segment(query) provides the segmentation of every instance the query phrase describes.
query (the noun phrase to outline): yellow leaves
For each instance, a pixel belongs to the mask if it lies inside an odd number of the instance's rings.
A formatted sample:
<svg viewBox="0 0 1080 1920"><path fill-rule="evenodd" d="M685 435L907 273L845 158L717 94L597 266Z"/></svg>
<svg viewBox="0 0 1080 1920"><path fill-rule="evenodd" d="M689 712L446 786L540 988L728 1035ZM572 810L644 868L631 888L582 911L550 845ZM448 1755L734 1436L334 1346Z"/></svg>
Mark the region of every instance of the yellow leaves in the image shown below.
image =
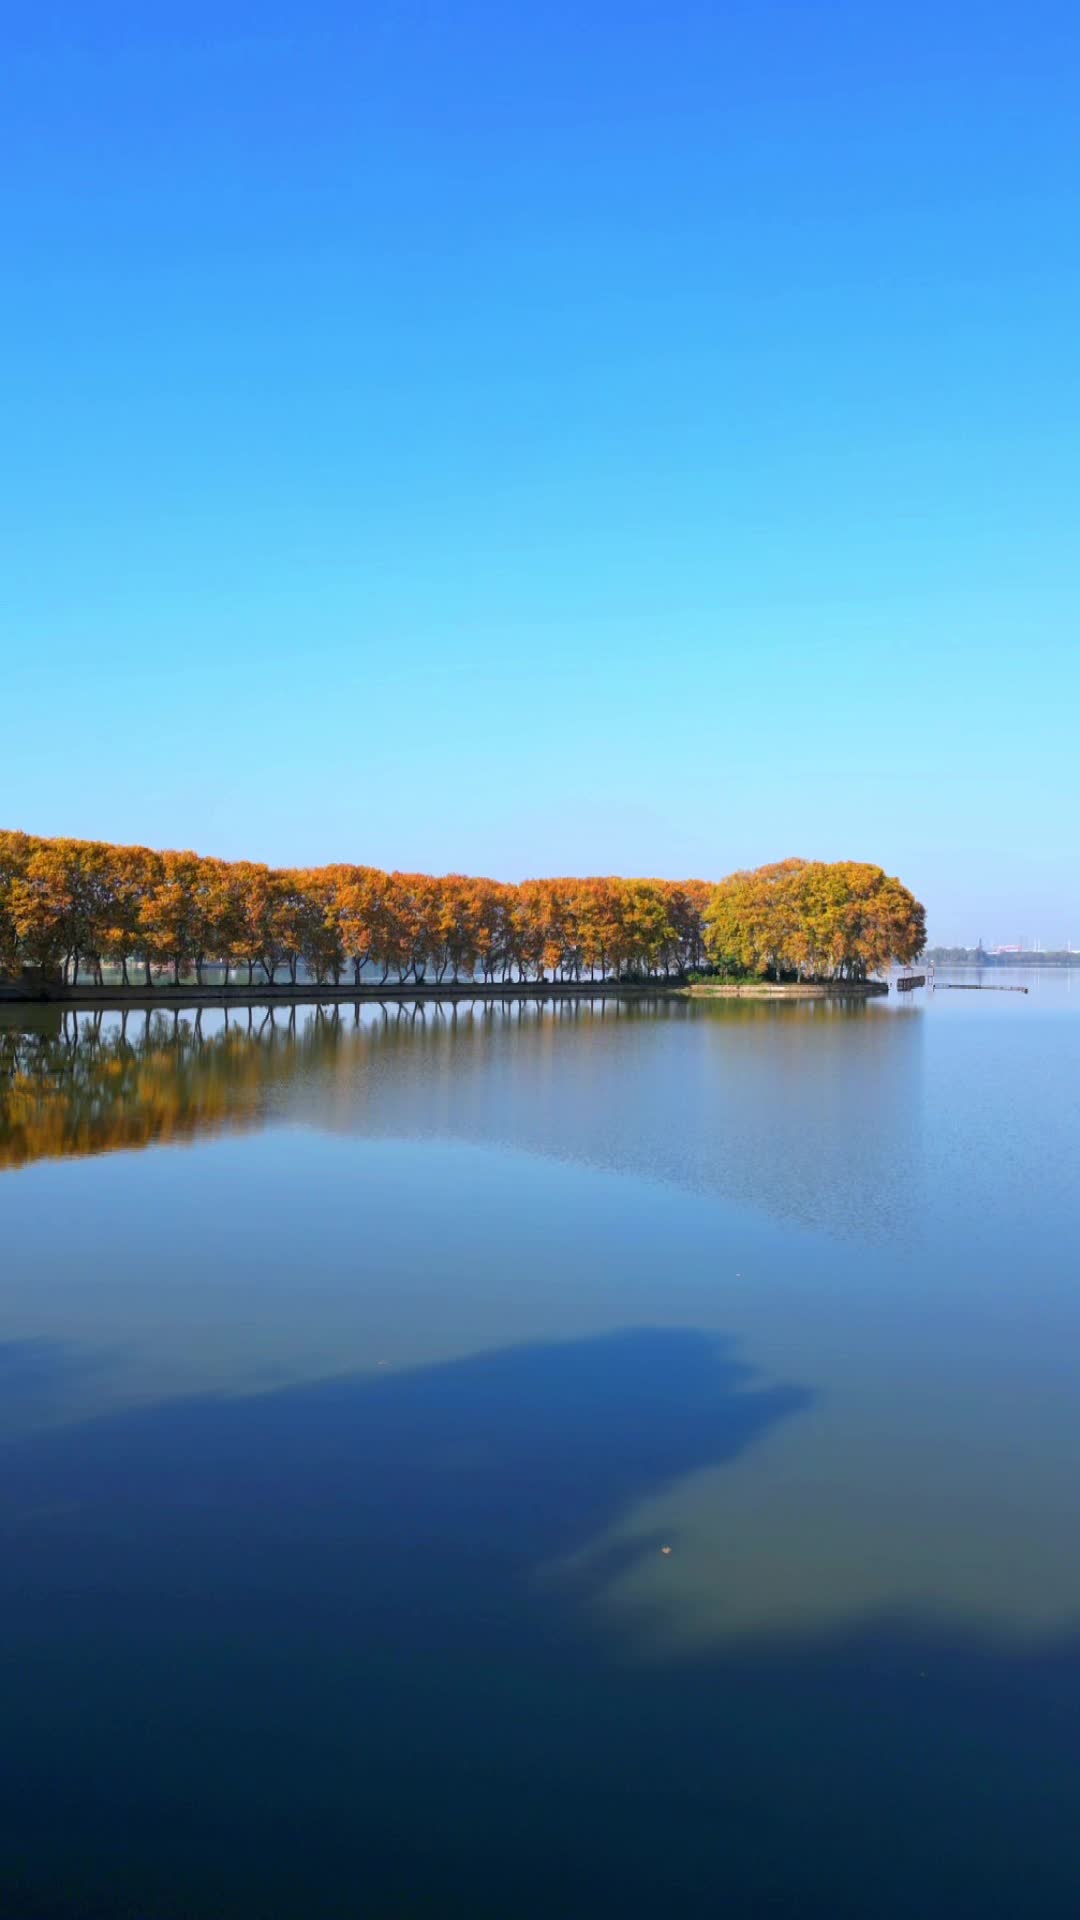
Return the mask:
<svg viewBox="0 0 1080 1920"><path fill-rule="evenodd" d="M859 862L822 863L790 860L768 867L732 875L714 890L706 914L706 943L714 963L732 962L753 971L814 977L864 979L868 974L884 970L891 962L913 960L925 942L924 909L898 880L887 877L879 867Z"/></svg>

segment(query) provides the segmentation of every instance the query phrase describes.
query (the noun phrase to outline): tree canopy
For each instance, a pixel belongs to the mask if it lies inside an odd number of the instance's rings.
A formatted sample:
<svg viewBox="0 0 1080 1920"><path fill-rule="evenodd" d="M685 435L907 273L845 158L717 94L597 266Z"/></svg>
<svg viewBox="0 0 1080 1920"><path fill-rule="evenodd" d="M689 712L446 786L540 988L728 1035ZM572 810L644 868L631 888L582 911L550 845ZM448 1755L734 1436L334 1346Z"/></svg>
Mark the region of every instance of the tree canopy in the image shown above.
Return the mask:
<svg viewBox="0 0 1080 1920"><path fill-rule="evenodd" d="M276 869L251 861L229 862L192 853L0 832L0 972L15 977L27 969L68 982L115 967L124 985L150 986L159 976L204 981L206 967L245 969L248 982L304 975L317 982L347 979L409 982L640 979L670 978L710 964L777 976L856 979L920 952L924 939L923 911L906 888L873 865L788 860L719 882L600 877L536 879L513 884L455 874L438 877L341 863L318 869Z"/></svg>
<svg viewBox="0 0 1080 1920"><path fill-rule="evenodd" d="M925 947L925 910L904 885L875 865L849 861L826 863L791 859L731 875L714 888L705 917L705 944L715 963L731 962L750 971L797 978L862 980L895 962L910 963Z"/></svg>

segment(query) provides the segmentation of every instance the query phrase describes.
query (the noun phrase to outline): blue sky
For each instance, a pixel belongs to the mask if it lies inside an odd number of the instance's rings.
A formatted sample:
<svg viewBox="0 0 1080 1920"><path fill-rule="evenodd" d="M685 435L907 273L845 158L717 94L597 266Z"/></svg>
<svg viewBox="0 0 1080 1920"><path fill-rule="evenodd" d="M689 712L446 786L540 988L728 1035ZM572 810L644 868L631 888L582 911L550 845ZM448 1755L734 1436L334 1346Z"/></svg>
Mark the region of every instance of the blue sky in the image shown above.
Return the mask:
<svg viewBox="0 0 1080 1920"><path fill-rule="evenodd" d="M738 3L509 7L470 0L52 5L43 0L6 24L7 94L0 144L4 708L1 823L298 863L349 857L388 866L495 873L618 871L709 876L787 854L878 859L921 893L939 938L1080 940L1080 568L1077 538L1080 136L1074 98L1080 19L1074 5Z"/></svg>

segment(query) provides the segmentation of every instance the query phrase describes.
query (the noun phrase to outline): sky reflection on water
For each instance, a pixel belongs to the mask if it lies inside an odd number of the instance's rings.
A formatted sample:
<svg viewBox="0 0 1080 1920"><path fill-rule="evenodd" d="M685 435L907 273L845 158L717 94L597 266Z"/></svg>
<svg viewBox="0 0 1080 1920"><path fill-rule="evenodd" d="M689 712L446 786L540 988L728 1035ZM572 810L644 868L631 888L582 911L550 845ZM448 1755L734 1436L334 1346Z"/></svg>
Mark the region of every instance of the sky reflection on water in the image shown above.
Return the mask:
<svg viewBox="0 0 1080 1920"><path fill-rule="evenodd" d="M522 1833L505 1770L565 1835L579 1873L670 1897L725 1844L737 1891L764 1898L760 1848L797 1840L788 1794L820 1822L807 1868L825 1911L846 1911L859 1861L841 1854L840 1807L894 1849L912 1806L933 1823L956 1782L1003 1826L973 1869L975 1827L937 1836L955 1888L981 1887L985 1913L1037 1834L1055 1898L1075 1883L1076 1853L1052 1800L1080 1765L1068 1704L1079 1709L1080 1545L1074 1526L1079 1329L1070 1262L1080 1029L1065 982L1056 996L944 996L900 1008L691 1007L417 1018L299 1015L293 1031L164 1039L125 1067L91 1026L65 1079L41 1067L42 1158L25 1155L34 1079L19 1089L23 1165L0 1176L6 1261L0 1375L6 1628L29 1661L11 1704L27 1758L21 1820L49 1765L46 1724L104 1739L106 1781L150 1822L191 1787L183 1726L198 1727L263 1782L244 1819L286 1806L299 1776L284 1754L253 1759L263 1696L320 1784L310 1813L340 1874L351 1856L338 1772L352 1767L380 1820L399 1820L407 1776L432 1839L432 1878L407 1870L416 1912L465 1872L475 1811L441 1773L453 1746L505 1825L474 1911L497 1911ZM142 1859L164 1913L162 1858L189 1901L224 1871L237 1913L253 1912L258 1873L214 1854L215 1808L235 1789L214 1774L185 1880L168 1846ZM588 1834L573 1827L584 1756L621 1783ZM71 1850L108 1857L105 1784L74 1823ZM128 1710L148 1688L171 1745L156 1757ZM910 1913L918 1884L916 1848L877 1911ZM644 1791L652 1810L619 1864L613 1839ZM671 1806L642 1744L650 1724L677 1790ZM394 1870L381 1840L370 1855L386 1900ZM139 1139L184 1142L182 1151L105 1151ZM738 1751L715 1752L716 1715L737 1731ZM89 1670L103 1660L117 1687L107 1704ZM304 1870L281 1840L281 1886ZM578 1758L557 1737L558 1715L572 1720ZM77 1742L63 1776L83 1795ZM805 1742L831 1746L811 1779ZM42 1867L31 1844L20 1869L28 1886ZM379 1731L380 1765L363 1744L368 1719ZM784 1758L763 1727L796 1744Z"/></svg>

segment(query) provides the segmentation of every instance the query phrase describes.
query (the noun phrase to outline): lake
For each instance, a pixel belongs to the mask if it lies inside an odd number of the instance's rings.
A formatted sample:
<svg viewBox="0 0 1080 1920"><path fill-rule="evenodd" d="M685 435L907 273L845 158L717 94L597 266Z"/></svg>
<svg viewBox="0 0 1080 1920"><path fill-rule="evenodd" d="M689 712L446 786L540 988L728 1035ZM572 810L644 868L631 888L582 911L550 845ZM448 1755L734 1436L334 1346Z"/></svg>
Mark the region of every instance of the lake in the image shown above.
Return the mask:
<svg viewBox="0 0 1080 1920"><path fill-rule="evenodd" d="M617 1001L281 1009L196 1017L0 1009L0 1626L3 1656L0 1912L26 1920L263 1920L267 1916L525 1920L608 1915L1009 1916L1080 1911L1080 1309L1076 1189L1080 1152L1080 975L994 973L1030 993L927 991L869 1001Z"/></svg>

